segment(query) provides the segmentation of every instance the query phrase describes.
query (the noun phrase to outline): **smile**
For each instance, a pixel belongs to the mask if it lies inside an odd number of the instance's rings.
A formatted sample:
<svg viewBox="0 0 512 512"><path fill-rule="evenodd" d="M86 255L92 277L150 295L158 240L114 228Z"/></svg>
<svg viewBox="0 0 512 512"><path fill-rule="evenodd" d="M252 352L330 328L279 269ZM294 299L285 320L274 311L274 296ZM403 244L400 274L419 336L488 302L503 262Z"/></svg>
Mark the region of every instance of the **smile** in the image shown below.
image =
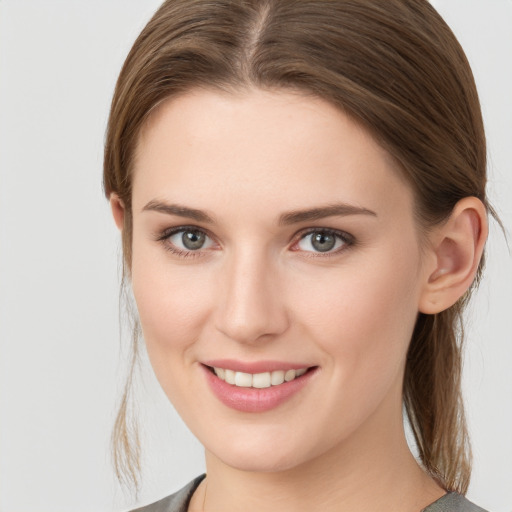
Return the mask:
<svg viewBox="0 0 512 512"><path fill-rule="evenodd" d="M305 374L308 368L284 370L278 370L270 372L257 373L253 374L249 373L235 371L218 367L213 367L213 371L218 378L230 384L238 387L262 389L280 385L285 382L289 382Z"/></svg>
<svg viewBox="0 0 512 512"><path fill-rule="evenodd" d="M267 362L253 363L249 364L218 361L214 364L204 363L200 365L208 385L214 396L227 407L241 412L252 413L262 413L276 408L289 401L312 381L319 370L318 366L308 367L275 362L271 363Z"/></svg>

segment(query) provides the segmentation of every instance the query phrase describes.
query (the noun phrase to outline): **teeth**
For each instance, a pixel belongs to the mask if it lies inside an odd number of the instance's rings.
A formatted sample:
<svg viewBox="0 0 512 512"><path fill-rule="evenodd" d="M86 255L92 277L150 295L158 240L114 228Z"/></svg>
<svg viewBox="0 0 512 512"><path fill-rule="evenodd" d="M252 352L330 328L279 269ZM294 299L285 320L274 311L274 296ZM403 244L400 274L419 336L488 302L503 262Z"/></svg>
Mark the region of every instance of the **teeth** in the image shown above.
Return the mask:
<svg viewBox="0 0 512 512"><path fill-rule="evenodd" d="M267 388L271 386L271 376L270 372L266 372L264 373L254 374L252 378L252 386L256 388Z"/></svg>
<svg viewBox="0 0 512 512"><path fill-rule="evenodd" d="M247 388L251 387L261 389L279 385L285 382L289 382L305 374L308 368L304 368L296 370L280 370L255 374L240 372L236 372L232 370L215 367L213 369L215 374L222 380L228 383L239 387L243 387Z"/></svg>
<svg viewBox="0 0 512 512"><path fill-rule="evenodd" d="M253 377L251 374L240 372L236 372L235 375L235 385L239 387L252 387L253 381Z"/></svg>
<svg viewBox="0 0 512 512"><path fill-rule="evenodd" d="M223 380L230 384L235 385L235 372L231 370L225 370L225 377ZM217 376L222 379L221 374L220 376L217 372ZM217 370L217 368L213 369L216 370Z"/></svg>
<svg viewBox="0 0 512 512"><path fill-rule="evenodd" d="M285 372L280 370L276 371L271 372L271 384L274 385L278 385L283 383L284 382L284 378Z"/></svg>
<svg viewBox="0 0 512 512"><path fill-rule="evenodd" d="M284 378L286 382L288 382L296 378L296 371L292 369L293 370L290 370L286 371Z"/></svg>

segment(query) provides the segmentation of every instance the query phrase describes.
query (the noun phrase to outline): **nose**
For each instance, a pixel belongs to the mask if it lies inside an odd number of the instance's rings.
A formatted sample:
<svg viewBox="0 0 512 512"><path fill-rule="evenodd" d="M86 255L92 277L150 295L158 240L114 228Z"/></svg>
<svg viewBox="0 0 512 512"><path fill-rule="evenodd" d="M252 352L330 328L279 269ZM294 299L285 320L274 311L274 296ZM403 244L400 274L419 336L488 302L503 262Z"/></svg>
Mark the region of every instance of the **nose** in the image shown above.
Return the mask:
<svg viewBox="0 0 512 512"><path fill-rule="evenodd" d="M250 254L236 254L226 262L224 270L220 279L220 294L216 309L216 328L227 337L241 343L249 344L272 339L286 331L288 327L288 317L282 294L282 288L275 265L262 255Z"/></svg>

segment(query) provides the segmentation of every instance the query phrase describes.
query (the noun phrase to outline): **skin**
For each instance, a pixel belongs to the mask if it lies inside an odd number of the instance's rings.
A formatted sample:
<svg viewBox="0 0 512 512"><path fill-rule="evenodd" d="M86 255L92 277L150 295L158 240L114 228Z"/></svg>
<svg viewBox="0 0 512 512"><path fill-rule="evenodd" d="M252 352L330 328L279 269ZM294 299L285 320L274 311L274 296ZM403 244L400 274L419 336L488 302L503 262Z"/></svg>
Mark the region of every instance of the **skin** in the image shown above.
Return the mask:
<svg viewBox="0 0 512 512"><path fill-rule="evenodd" d="M459 204L450 220L430 233L426 244L415 221L413 193L391 158L357 122L322 100L290 92L250 90L235 95L197 89L165 103L154 112L141 133L134 166L132 284L150 360L162 388L194 434L205 447L208 479L205 510L239 511L374 510L419 511L446 492L421 470L407 447L402 422L402 384L407 349L418 312L436 312L452 305L471 283L486 236L485 210L479 201L470 197ZM319 367L306 386L280 406L262 413L239 412L224 405L209 391L201 364L205 360L223 358L245 361L279 360ZM278 220L287 213L341 204L366 210L282 224ZM209 235L202 249L179 253L181 234L169 236L169 229L191 225ZM350 234L330 252L319 253L311 243L310 229L323 229ZM161 206L175 204L207 213L209 220L180 216ZM115 194L111 199L115 220L121 226L125 209ZM202 510L205 496L204 482L194 496L189 510Z"/></svg>

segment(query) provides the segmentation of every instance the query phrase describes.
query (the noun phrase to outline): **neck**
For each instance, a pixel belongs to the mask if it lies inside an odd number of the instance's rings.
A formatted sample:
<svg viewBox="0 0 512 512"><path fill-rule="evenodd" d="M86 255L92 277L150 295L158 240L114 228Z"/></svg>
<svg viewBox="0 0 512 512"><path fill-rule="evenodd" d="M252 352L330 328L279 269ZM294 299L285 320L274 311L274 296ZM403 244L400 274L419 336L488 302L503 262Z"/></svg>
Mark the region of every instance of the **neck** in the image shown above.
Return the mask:
<svg viewBox="0 0 512 512"><path fill-rule="evenodd" d="M294 467L274 472L244 471L225 464L211 452L206 451L207 480L207 493L204 497L204 485L189 510L202 510L202 503L205 496L204 512L216 511L233 512L243 510L247 512L262 512L279 510L283 512L320 510L328 512L393 510L397 512L418 512L443 495L445 491L421 469L409 450L404 433L400 404L398 404L398 414L389 414L389 407L384 407L385 419L378 411L375 418L371 418L348 439L344 440L327 452Z"/></svg>

